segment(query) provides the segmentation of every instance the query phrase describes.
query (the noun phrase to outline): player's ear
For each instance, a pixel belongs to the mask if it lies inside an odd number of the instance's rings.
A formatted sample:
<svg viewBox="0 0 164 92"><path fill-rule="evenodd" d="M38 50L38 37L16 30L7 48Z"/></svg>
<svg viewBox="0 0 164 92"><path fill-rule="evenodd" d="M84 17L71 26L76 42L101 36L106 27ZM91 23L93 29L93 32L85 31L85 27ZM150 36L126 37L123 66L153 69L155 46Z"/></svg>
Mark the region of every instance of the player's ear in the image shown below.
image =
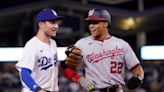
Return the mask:
<svg viewBox="0 0 164 92"><path fill-rule="evenodd" d="M104 27L106 28L110 25L109 24L108 22L102 22Z"/></svg>
<svg viewBox="0 0 164 92"><path fill-rule="evenodd" d="M40 28L43 24L43 22L39 22L38 25Z"/></svg>
<svg viewBox="0 0 164 92"><path fill-rule="evenodd" d="M44 26L44 22L39 22L38 25L38 29L42 29Z"/></svg>
<svg viewBox="0 0 164 92"><path fill-rule="evenodd" d="M104 22L105 27L108 27L109 25L109 23L108 22Z"/></svg>

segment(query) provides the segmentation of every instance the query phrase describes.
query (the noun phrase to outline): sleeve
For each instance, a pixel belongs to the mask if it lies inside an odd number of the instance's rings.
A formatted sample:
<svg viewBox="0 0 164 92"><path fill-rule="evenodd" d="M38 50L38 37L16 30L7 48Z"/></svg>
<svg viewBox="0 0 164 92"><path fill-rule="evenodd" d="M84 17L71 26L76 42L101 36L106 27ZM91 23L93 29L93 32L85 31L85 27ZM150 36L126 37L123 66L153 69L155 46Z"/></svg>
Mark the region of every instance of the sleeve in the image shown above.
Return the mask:
<svg viewBox="0 0 164 92"><path fill-rule="evenodd" d="M78 41L75 43L75 47L76 45L79 49L80 47L80 41Z"/></svg>
<svg viewBox="0 0 164 92"><path fill-rule="evenodd" d="M82 42L85 42L81 40L83 39L78 40L75 44L75 46L76 46L81 50L81 54L83 57L83 46ZM82 61L83 63L83 58Z"/></svg>
<svg viewBox="0 0 164 92"><path fill-rule="evenodd" d="M83 54L83 48L84 46L83 45L85 41L84 39L82 39L78 40L75 44L75 46L77 46L81 51L82 56Z"/></svg>
<svg viewBox="0 0 164 92"><path fill-rule="evenodd" d="M125 49L124 54L125 52L125 56L124 59L125 57L125 62L127 66L128 70L129 68L130 70L138 64L140 64L140 63L137 57L132 49L128 43L125 44Z"/></svg>
<svg viewBox="0 0 164 92"><path fill-rule="evenodd" d="M36 55L37 52L35 48L36 47L30 44L26 44L24 48L23 55L22 53L22 58L17 62L16 67L18 70L18 71L22 70L19 68L26 68L31 70L32 72L33 70L35 65L36 59L37 53Z"/></svg>
<svg viewBox="0 0 164 92"><path fill-rule="evenodd" d="M33 91L38 92L38 90L42 89L36 84L36 83L31 76L31 70L30 70L26 68L21 68L21 70L20 75L23 82Z"/></svg>

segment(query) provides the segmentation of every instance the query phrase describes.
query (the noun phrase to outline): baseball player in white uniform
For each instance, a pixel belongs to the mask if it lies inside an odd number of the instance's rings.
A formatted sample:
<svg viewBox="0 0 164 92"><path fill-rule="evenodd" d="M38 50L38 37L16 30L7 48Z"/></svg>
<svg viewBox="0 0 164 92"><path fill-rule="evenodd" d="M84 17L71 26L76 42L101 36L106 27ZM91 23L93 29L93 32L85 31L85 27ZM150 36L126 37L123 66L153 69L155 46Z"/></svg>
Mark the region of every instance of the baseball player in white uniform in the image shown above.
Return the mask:
<svg viewBox="0 0 164 92"><path fill-rule="evenodd" d="M88 37L83 38L76 42L75 46L76 46L81 50L81 54L83 57L83 65L85 72L85 78L89 80L94 82L94 86L93 89L99 90L102 92L123 92L122 87L122 85L126 85L128 89L133 90L139 86L141 84L144 77L144 73L139 61L130 46L127 42L121 39L111 35L107 32L111 24L111 17L107 10L103 9L93 9L89 11L88 16L85 21L88 23L88 27L90 31L91 35ZM129 79L127 83L124 82L125 67L126 67L132 71L133 77ZM88 83L81 85L85 88L87 84Z"/></svg>
<svg viewBox="0 0 164 92"><path fill-rule="evenodd" d="M23 56L22 57L20 61L16 64L16 68L19 70L20 74L21 81L23 85L23 92L58 92L59 89L58 84L58 75L57 48L56 42L52 39L51 38L51 37L56 35L56 31L57 31L59 27L59 22L65 17L61 16L58 16L56 12L53 10L49 8L45 9L43 9L43 10L39 12L36 18L36 22L38 25L38 31L36 36L35 36L27 42L24 48Z"/></svg>

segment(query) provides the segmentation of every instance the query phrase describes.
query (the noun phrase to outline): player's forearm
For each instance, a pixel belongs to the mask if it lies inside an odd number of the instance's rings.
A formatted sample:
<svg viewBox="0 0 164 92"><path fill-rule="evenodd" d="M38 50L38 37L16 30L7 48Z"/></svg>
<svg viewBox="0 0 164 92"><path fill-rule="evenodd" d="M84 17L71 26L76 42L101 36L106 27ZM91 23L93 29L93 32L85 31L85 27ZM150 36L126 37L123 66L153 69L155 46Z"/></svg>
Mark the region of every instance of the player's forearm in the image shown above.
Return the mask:
<svg viewBox="0 0 164 92"><path fill-rule="evenodd" d="M22 68L21 71L20 75L21 73L21 78L24 83L33 91L37 92L42 89L35 83L35 82L31 76L31 71L30 70L26 68Z"/></svg>
<svg viewBox="0 0 164 92"><path fill-rule="evenodd" d="M133 90L135 89L143 83L144 75L144 73L141 65L139 64L138 64L131 69L131 70L133 74L133 76L129 79L127 80L126 85L128 89Z"/></svg>
<svg viewBox="0 0 164 92"><path fill-rule="evenodd" d="M134 67L136 68L133 68L132 72L134 76L139 76L143 81L144 77L144 72L142 66L139 64Z"/></svg>
<svg viewBox="0 0 164 92"><path fill-rule="evenodd" d="M42 89L37 92L48 92Z"/></svg>

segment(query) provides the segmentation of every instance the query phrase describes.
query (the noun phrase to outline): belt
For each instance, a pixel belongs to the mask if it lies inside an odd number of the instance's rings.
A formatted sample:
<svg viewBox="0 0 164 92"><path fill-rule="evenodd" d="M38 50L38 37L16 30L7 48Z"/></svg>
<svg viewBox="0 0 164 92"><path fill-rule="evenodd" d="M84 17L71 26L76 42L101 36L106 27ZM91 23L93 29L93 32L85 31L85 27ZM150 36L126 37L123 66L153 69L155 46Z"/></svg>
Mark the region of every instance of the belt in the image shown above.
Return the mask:
<svg viewBox="0 0 164 92"><path fill-rule="evenodd" d="M119 87L118 85L114 85L109 87L99 89L100 91L101 92L116 92Z"/></svg>

